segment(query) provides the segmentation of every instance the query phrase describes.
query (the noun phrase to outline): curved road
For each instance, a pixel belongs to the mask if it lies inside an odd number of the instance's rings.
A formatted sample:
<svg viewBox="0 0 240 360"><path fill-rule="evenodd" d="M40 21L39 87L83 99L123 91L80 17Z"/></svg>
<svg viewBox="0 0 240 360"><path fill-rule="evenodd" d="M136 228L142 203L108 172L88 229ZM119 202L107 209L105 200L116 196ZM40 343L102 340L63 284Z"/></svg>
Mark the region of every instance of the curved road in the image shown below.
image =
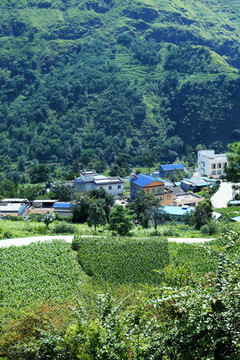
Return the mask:
<svg viewBox="0 0 240 360"><path fill-rule="evenodd" d="M229 182L224 182L222 181L220 185L219 190L212 196L211 201L214 208L218 208L227 207L227 205L228 201L232 200L233 196L232 191L232 185L234 185L233 183Z"/></svg>
<svg viewBox="0 0 240 360"><path fill-rule="evenodd" d="M0 240L0 248L13 246L13 245L17 246L28 245L35 242L41 241L50 241L56 239L60 239L64 240L69 243L71 243L74 237L73 235L59 235L57 236L38 236L34 237L18 238L2 240ZM172 242L185 243L199 243L206 242L212 240L213 240L213 238L209 239L210 238L168 238L168 241ZM95 236L83 236L86 237L97 237ZM98 236L101 237L103 236Z"/></svg>

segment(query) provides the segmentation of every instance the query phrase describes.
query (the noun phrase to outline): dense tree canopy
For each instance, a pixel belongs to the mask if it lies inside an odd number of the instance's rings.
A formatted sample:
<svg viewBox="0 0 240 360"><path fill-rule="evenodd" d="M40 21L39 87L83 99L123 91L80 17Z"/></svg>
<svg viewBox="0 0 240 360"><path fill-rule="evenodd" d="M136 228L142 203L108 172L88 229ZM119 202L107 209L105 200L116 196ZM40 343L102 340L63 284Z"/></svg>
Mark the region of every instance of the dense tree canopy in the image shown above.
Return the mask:
<svg viewBox="0 0 240 360"><path fill-rule="evenodd" d="M130 165L151 166L156 162L174 162L180 155L193 166L196 147L201 144L224 151L227 143L240 138L238 119L240 86L239 70L239 24L240 14L235 2L228 3L228 13L222 6L222 0L215 1L214 5L208 1L189 1L187 5L181 0L170 3L163 1L147 3L115 0L101 2L101 5L94 1L56 0L53 5L49 1L5 0L0 3L0 123L1 137L0 162L3 175L14 177L23 182L31 179L36 182L37 166L48 164L52 174L59 165L61 170L74 175L70 168L73 161L80 161L82 167L94 165L101 171L109 164L113 175L125 175Z"/></svg>

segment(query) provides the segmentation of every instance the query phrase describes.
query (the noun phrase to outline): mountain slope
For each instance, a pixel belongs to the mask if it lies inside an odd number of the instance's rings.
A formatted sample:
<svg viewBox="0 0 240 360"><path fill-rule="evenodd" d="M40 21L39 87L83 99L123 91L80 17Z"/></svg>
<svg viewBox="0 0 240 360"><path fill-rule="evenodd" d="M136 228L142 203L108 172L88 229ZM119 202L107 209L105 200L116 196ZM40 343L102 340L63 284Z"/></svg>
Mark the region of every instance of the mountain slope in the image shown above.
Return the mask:
<svg viewBox="0 0 240 360"><path fill-rule="evenodd" d="M239 139L240 134L238 117L240 102L239 54L240 48L240 7L236 1L230 1L227 5L221 0L182 1L144 0L125 1L113 0L100 1L54 0L6 0L0 4L0 118L1 140L0 159L3 171L12 176L19 176L18 172L37 161L67 166L87 152L93 161L106 160L109 164L115 161L120 151L130 154L133 165L158 161L173 161L179 156L183 156L192 163L197 145L213 146L217 150L224 150L228 142Z"/></svg>

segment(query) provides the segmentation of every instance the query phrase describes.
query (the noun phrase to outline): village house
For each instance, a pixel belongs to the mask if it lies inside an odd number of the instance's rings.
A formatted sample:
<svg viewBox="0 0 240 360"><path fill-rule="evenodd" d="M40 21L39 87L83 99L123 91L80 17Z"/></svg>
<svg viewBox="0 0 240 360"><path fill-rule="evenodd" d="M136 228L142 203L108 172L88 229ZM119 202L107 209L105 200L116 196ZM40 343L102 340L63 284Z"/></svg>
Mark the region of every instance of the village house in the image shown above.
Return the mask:
<svg viewBox="0 0 240 360"><path fill-rule="evenodd" d="M202 177L193 177L193 178L181 180L181 188L186 192L190 191L193 192L198 192L202 190L205 187L209 188L210 187L214 184L216 180L213 183L212 181Z"/></svg>
<svg viewBox="0 0 240 360"><path fill-rule="evenodd" d="M169 177L176 175L174 174L183 173L185 170L184 165L180 163L178 164L172 164L160 165L159 170L159 176L165 178L171 178Z"/></svg>
<svg viewBox="0 0 240 360"><path fill-rule="evenodd" d="M58 213L59 215L64 217L67 216L72 215L72 206L74 206L74 205L68 202L55 202L53 205L54 213Z"/></svg>
<svg viewBox="0 0 240 360"><path fill-rule="evenodd" d="M188 215L193 211L195 210L194 207L182 206L184 207L170 206L166 206L165 205L164 210L169 216L171 220L178 221L185 221L187 215Z"/></svg>
<svg viewBox="0 0 240 360"><path fill-rule="evenodd" d="M3 199L1 203L0 204L0 216L3 217L8 215L12 216L21 217L19 216L26 217L28 216L29 207L28 206L28 200L26 199Z"/></svg>
<svg viewBox="0 0 240 360"><path fill-rule="evenodd" d="M146 192L150 193L159 198L162 205L173 205L173 191L166 187L165 186L165 182L162 180L157 178L151 177L153 176L139 174L137 175L133 173L131 176L130 181L130 196L133 201L137 196L137 192L141 190L143 190Z"/></svg>
<svg viewBox="0 0 240 360"><path fill-rule="evenodd" d="M54 212L53 205L57 200L49 200L51 199L44 200L40 199L42 200L34 200L32 203L32 205L29 210L29 214L39 214L52 213Z"/></svg>
<svg viewBox="0 0 240 360"><path fill-rule="evenodd" d="M200 175L204 175L211 176L217 178L220 176L225 174L225 168L228 164L228 160L227 159L226 154L215 154L215 150L200 150L202 151L198 151L198 171Z"/></svg>
<svg viewBox="0 0 240 360"><path fill-rule="evenodd" d="M173 201L174 206L180 207L187 206L194 207L200 202L204 200L204 197L201 196L190 192L189 193L177 194L174 197L174 203Z"/></svg>
<svg viewBox="0 0 240 360"><path fill-rule="evenodd" d="M103 175L99 175L93 170L82 170L84 171L80 171L80 177L73 181L73 187L77 192L90 191L96 189L100 189L102 188L106 190L106 192L107 192L117 197L121 196L123 192L124 188L124 184L123 180L119 177L107 177Z"/></svg>

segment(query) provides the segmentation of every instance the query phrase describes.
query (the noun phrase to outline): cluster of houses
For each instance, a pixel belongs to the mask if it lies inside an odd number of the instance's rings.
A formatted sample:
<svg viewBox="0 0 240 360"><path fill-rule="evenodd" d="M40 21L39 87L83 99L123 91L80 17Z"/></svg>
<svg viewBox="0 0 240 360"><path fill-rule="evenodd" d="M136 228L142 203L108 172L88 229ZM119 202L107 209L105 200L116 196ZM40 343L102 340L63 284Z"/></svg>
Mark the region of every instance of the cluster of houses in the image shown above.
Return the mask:
<svg viewBox="0 0 240 360"><path fill-rule="evenodd" d="M160 165L159 170L151 175L135 174L134 171L128 179L123 179L119 177L108 177L97 174L93 169L80 171L80 177L73 180L72 185L76 192L89 191L102 188L117 198L122 198L124 189L124 182L130 181L130 196L128 200L131 201L137 197L140 190L150 193L159 198L161 204L165 207L165 211L174 219L180 220L200 202L205 199L196 193L207 187L208 188L214 185L218 177L224 174L224 169L227 164L227 159L225 154L216 155L213 150L203 150L198 152L198 176L183 179L179 181L175 181L179 175L184 175L185 169L184 164L174 164ZM28 217L30 214L57 213L62 216L66 216L71 214L72 204L59 202L58 200L35 200L30 202L26 199L3 199L0 204L0 216L3 217L7 215Z"/></svg>
<svg viewBox="0 0 240 360"><path fill-rule="evenodd" d="M67 216L72 214L71 207L71 203L63 203L56 200L38 200L30 201L27 199L13 198L8 199L3 199L0 203L0 218L3 218L5 216L14 216L27 218L31 214L37 214L52 213L56 212L62 216Z"/></svg>

